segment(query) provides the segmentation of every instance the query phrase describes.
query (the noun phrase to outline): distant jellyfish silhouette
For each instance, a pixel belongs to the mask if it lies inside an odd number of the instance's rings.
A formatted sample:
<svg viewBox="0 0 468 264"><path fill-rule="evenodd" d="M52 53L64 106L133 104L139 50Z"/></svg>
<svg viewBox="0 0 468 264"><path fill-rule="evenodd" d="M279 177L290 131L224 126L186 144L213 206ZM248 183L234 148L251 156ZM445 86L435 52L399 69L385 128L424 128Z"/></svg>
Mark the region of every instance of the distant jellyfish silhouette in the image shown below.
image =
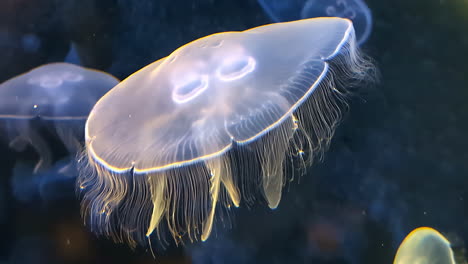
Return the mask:
<svg viewBox="0 0 468 264"><path fill-rule="evenodd" d="M413 264L417 263L434 264L455 264L457 258L451 248L451 244L444 236L434 229L427 227L421 227L412 231L404 240L399 247L394 260L393 264ZM464 261L457 263L465 263Z"/></svg>
<svg viewBox="0 0 468 264"><path fill-rule="evenodd" d="M268 16L275 22L283 22L316 17L340 17L350 19L353 23L356 33L357 44L361 45L367 40L370 35L372 28L372 13L363 0L280 0L258 0L258 1Z"/></svg>
<svg viewBox="0 0 468 264"><path fill-rule="evenodd" d="M39 160L34 169L34 173L51 166L52 157L50 148L44 139L42 131L52 131L56 133L71 155L76 155L80 150L78 139L83 137L84 126L88 115L92 107L98 99L119 82L116 78L108 74L65 63L54 63L41 66L21 75L15 77L0 84L0 125L6 132L6 136L10 146L17 151L22 151L30 144L39 155Z"/></svg>
<svg viewBox="0 0 468 264"><path fill-rule="evenodd" d="M77 65L81 65L83 64L81 61L80 56L78 52L78 48L76 43L72 42L71 41L69 51L64 59L65 62L70 63Z"/></svg>
<svg viewBox="0 0 468 264"><path fill-rule="evenodd" d="M97 102L90 114L85 127L86 148L80 161L81 167L78 183L84 194L82 204L85 221L98 234L112 237L115 241L128 243L132 246L145 241L154 231L169 230L177 242L184 237L206 240L210 235L218 203L228 208L241 204L241 197L255 197L255 185L260 184L263 194L270 208L276 208L280 200L282 188L285 183L287 164L308 163L326 148L338 123L348 87L368 78L373 66L361 56L356 46L353 26L349 20L338 18L318 18L263 26L240 32L219 33L196 40L179 48L167 57L153 63L136 72L118 85Z"/></svg>

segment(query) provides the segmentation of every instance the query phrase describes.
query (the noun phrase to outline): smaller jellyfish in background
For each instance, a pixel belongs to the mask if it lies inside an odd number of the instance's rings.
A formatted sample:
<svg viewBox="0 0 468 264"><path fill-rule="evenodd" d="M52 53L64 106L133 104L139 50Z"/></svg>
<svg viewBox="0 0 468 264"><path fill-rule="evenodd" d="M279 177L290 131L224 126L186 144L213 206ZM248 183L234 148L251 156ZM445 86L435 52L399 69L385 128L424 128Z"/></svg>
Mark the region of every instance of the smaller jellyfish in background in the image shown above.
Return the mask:
<svg viewBox="0 0 468 264"><path fill-rule="evenodd" d="M393 264L412 264L416 263L435 264L457 264L465 263L463 253L453 249L450 241L435 229L428 227L421 227L412 231L403 241L398 249Z"/></svg>
<svg viewBox="0 0 468 264"><path fill-rule="evenodd" d="M316 17L340 17L352 20L356 33L356 40L359 46L361 45L367 40L370 35L372 27L372 16L370 10L363 0L257 0L271 20L275 22L283 22Z"/></svg>
<svg viewBox="0 0 468 264"><path fill-rule="evenodd" d="M192 240L206 240L211 233L217 207L223 212L240 205L242 197L248 204L259 191L270 208L276 209L281 199L282 189L291 174L311 164L313 158L320 158L328 146L341 117L341 110L347 106L346 98L352 89L373 77L374 65L361 54L355 42L354 28L350 20L339 18L315 18L291 22L271 24L239 32L223 32L204 37L182 46L169 55L141 69L120 83L97 102L90 113L85 128L86 148L79 163L80 172L76 183L83 192L82 209L84 219L94 232L134 246L139 242L146 242L154 231L158 236L162 227L168 228L177 243L185 236Z"/></svg>
<svg viewBox="0 0 468 264"><path fill-rule="evenodd" d="M75 156L81 149L80 141L83 137L84 126L89 112L97 100L117 84L119 80L109 74L66 63L54 63L41 66L21 75L15 77L0 84L0 126L5 134L2 138L8 140L9 146L16 151L20 152L25 150L30 144L39 156L39 160L35 166L34 173L48 169L52 162L52 152L44 137L44 131L56 134L70 155Z"/></svg>

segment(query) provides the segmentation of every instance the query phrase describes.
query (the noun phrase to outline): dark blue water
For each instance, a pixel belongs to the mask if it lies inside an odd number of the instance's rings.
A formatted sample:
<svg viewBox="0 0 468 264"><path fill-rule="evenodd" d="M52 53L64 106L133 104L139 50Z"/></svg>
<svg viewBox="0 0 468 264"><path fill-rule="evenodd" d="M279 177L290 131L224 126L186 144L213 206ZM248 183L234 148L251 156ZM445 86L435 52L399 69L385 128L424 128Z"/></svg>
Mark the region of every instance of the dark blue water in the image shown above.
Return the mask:
<svg viewBox="0 0 468 264"><path fill-rule="evenodd" d="M368 4L374 19L371 36L361 48L374 59L381 74L380 81L351 100L350 109L339 127L323 162L315 164L306 175L287 186L278 210L271 211L263 204L249 208L235 209L227 229L219 221L209 241L176 247L170 243L164 251L155 246L158 263L391 263L398 246L408 232L419 226L430 226L468 242L468 107L466 103L468 96L468 4L461 0L402 0L386 1L368 0ZM178 0L140 1L124 0L8 1L0 2L0 82L45 63L65 60L73 42L79 48L77 52L82 65L107 71L121 78L166 55L179 46L203 36L222 31L242 30L271 22L256 0L219 1L215 0ZM24 185L20 190L13 188L13 169L17 161L34 162L37 158L31 148L20 154L9 151L4 141L0 146L0 263L155 263L151 254L141 247L133 251L124 245L117 245L104 238L97 238L82 224L79 203L74 193L73 181L63 181L53 175ZM64 148L50 136L56 161L64 158Z"/></svg>

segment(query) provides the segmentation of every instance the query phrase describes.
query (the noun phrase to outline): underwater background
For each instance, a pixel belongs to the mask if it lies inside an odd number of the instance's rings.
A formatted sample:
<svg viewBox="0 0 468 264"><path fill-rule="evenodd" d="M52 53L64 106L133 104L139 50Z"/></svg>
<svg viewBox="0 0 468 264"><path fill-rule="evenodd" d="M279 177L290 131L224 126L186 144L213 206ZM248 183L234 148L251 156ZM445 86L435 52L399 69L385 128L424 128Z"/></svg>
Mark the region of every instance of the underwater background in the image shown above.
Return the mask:
<svg viewBox="0 0 468 264"><path fill-rule="evenodd" d="M421 226L430 226L448 235L463 249L468 241L468 114L468 2L461 0L366 0L373 17L371 37L360 47L373 59L380 73L379 82L366 88L351 100L349 110L338 128L323 162L316 162L303 176L286 185L280 206L274 211L260 203L250 208L236 208L229 222L217 221L212 236L205 242L188 243L184 246L169 244L164 250L155 247L157 260L144 248L131 249L94 235L83 224L73 178L58 178L53 170L38 181L19 176L28 162L34 164L38 158L32 149L22 153L16 153L9 149L7 143L0 141L0 264L13 263L351 263L392 263L399 244L410 231ZM137 1L127 0L0 0L0 82L46 63L64 61L79 63L84 66L103 70L123 79L144 66L164 56L185 43L216 32L243 30L273 22L257 0L141 0ZM60 163L66 152L58 140L51 137L47 141L54 145L54 158Z"/></svg>

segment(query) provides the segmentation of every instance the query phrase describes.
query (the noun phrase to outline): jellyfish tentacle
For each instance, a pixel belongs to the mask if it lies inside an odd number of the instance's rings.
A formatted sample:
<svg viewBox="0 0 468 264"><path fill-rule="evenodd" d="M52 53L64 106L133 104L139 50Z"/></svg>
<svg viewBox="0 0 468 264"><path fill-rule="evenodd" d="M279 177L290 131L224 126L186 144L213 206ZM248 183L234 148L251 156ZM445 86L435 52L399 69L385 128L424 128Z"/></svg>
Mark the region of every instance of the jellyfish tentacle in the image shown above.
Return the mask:
<svg viewBox="0 0 468 264"><path fill-rule="evenodd" d="M76 131L83 131L84 129L83 125L80 123L79 125L65 124L66 125L60 124L56 124L56 130L57 134L63 143L65 147L70 155L75 156L82 151L82 146L79 141L77 135L73 132Z"/></svg>
<svg viewBox="0 0 468 264"><path fill-rule="evenodd" d="M231 177L231 173L229 163L229 161L221 157L217 158L210 160L206 161L206 165L211 173L210 185L211 205L211 209L208 216L203 224L203 229L201 237L202 241L205 241L209 236L211 232L215 214L217 202L218 202L219 192L221 180L224 177Z"/></svg>
<svg viewBox="0 0 468 264"><path fill-rule="evenodd" d="M267 157L262 163L263 173L263 189L270 208L273 209L277 207L281 199L282 190L283 184L283 178L282 165L276 164L271 164L269 160L271 159L273 160L276 153L270 153L273 154L271 157ZM283 160L278 162L283 163Z"/></svg>
<svg viewBox="0 0 468 264"><path fill-rule="evenodd" d="M235 207L239 207L240 202L241 198L239 192L239 191L233 180L232 175L224 174L222 175L221 176L221 181L223 184L228 193L229 196Z"/></svg>
<svg viewBox="0 0 468 264"><path fill-rule="evenodd" d="M20 137L27 139L31 145L35 150L39 156L39 160L36 164L34 168L33 173L37 173L41 171L50 167L52 163L52 154L50 149L48 145L39 133L34 129L30 129L28 124L23 124L19 129L20 133Z"/></svg>
<svg viewBox="0 0 468 264"><path fill-rule="evenodd" d="M31 140L31 144L40 156L39 160L36 165L34 169L34 173L36 173L51 166L52 163L51 152L45 141L42 139L40 135L34 132L30 134Z"/></svg>
<svg viewBox="0 0 468 264"><path fill-rule="evenodd" d="M17 136L9 143L9 147L17 152L21 152L25 150L29 143L29 141L23 137L21 136Z"/></svg>
<svg viewBox="0 0 468 264"><path fill-rule="evenodd" d="M353 26L349 20L334 18L319 18L255 28L241 33L223 33L203 38L176 50L167 58L143 68L119 84L98 101L89 115L85 126L86 152L93 173L80 172L79 187L87 192L83 199L86 212L94 222L93 228L100 234L114 237L117 242L128 242L133 247L136 242L149 241L148 237L156 231L159 239L163 239L161 231L167 228L177 244L187 238L191 241L209 239L215 219L224 220L215 213L228 212L231 205L238 206L242 195L243 203L253 203L259 190L272 210L278 206L284 184L294 176L297 162L304 167L312 162L314 157L319 157L328 145L341 115L341 107L346 106L345 97L352 87L367 79L367 73L372 67L360 53L356 46ZM285 56L277 51L291 43L291 53ZM238 59L255 57L255 67L246 60ZM179 82L180 76L186 76L183 82ZM156 177L162 177L163 183L159 183Z"/></svg>
<svg viewBox="0 0 468 264"><path fill-rule="evenodd" d="M202 241L206 241L211 233L214 217L215 212L217 203L219 190L220 178L219 172L212 172L211 181L210 193L211 195L211 209L207 219L205 221L203 225L203 229L201 237Z"/></svg>
<svg viewBox="0 0 468 264"><path fill-rule="evenodd" d="M31 145L39 156L39 159L34 168L33 173L35 174L47 168L51 167L52 161L52 156L50 148L36 129L33 129L30 127L36 125L35 120L31 120L21 120L16 123L16 136L9 142L9 147L18 152L22 152L26 149L28 145Z"/></svg>
<svg viewBox="0 0 468 264"><path fill-rule="evenodd" d="M165 197L164 195L166 187L166 183L162 175L153 175L148 177L148 181L150 182L150 186L151 198L153 206L151 218L149 226L147 231L146 236L150 236L158 226L162 218L164 213L166 210Z"/></svg>
<svg viewBox="0 0 468 264"><path fill-rule="evenodd" d="M284 183L284 171L283 171L286 155L289 148L290 142L294 134L294 129L293 131L294 123L293 118L287 118L281 126L276 130L270 132L265 138L261 139L258 155L262 166L262 179L264 194L270 208L275 209L278 205L281 199L282 188Z"/></svg>
<svg viewBox="0 0 468 264"><path fill-rule="evenodd" d="M78 136L73 131L83 131L84 128L82 124L74 125L69 122L66 124L56 124L55 130L57 134L70 156L74 157L76 158L82 151L83 146L81 144L78 139ZM76 159L71 159L69 163L65 165L60 169L60 173L69 176L73 176L75 171L76 165Z"/></svg>

